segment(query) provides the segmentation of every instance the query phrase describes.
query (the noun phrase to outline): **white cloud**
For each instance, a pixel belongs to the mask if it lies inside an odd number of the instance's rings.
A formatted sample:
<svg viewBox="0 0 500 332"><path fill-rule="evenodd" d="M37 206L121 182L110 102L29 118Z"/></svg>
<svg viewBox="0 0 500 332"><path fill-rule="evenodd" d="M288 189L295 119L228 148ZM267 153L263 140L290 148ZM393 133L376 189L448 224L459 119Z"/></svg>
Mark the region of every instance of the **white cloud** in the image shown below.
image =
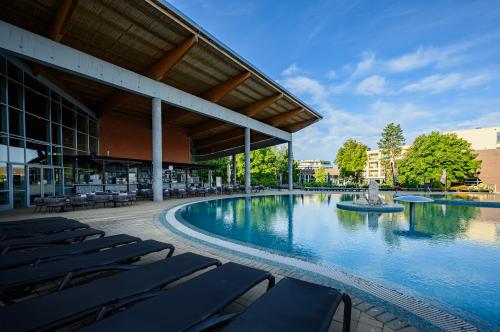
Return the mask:
<svg viewBox="0 0 500 332"><path fill-rule="evenodd" d="M360 82L356 87L355 92L356 94L369 95L378 95L382 94L385 90L385 78L377 75L375 75L367 78Z"/></svg>
<svg viewBox="0 0 500 332"><path fill-rule="evenodd" d="M361 61L357 63L356 67L352 75L354 77L364 74L370 70L373 66L375 63L375 54L370 52L366 52L362 55L362 59Z"/></svg>
<svg viewBox="0 0 500 332"><path fill-rule="evenodd" d="M333 80L339 77L338 76L338 75L335 70L330 70L326 75L327 78Z"/></svg>
<svg viewBox="0 0 500 332"><path fill-rule="evenodd" d="M299 72L300 70L300 68L295 64L293 64L283 70L281 74L283 76L290 76L295 74Z"/></svg>
<svg viewBox="0 0 500 332"><path fill-rule="evenodd" d="M459 73L450 73L448 74L435 74L424 78L413 83L407 85L402 88L403 91L412 92L423 92L438 93L454 89L465 89L486 83L489 79L489 75L483 73L474 75L468 77Z"/></svg>

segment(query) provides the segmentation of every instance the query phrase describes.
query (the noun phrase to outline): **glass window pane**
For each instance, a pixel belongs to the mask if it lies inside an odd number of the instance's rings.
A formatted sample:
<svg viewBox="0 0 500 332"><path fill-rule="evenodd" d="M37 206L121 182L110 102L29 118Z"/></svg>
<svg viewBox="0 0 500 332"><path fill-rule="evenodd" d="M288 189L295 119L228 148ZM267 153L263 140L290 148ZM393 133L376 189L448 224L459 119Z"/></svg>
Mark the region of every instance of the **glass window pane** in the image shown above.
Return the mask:
<svg viewBox="0 0 500 332"><path fill-rule="evenodd" d="M9 133L12 135L24 136L23 123L23 119L22 112L13 108L9 108Z"/></svg>
<svg viewBox="0 0 500 332"><path fill-rule="evenodd" d="M50 150L48 145L39 144L27 141L26 144L26 163L46 164L50 164Z"/></svg>
<svg viewBox="0 0 500 332"><path fill-rule="evenodd" d="M89 134L92 136L97 137L98 130L97 129L97 122L93 120L89 120Z"/></svg>
<svg viewBox="0 0 500 332"><path fill-rule="evenodd" d="M0 77L0 103L6 104L6 81L5 77L1 76Z"/></svg>
<svg viewBox="0 0 500 332"><path fill-rule="evenodd" d="M63 148L63 155L66 156L72 156L78 154L75 152L77 151L73 149Z"/></svg>
<svg viewBox="0 0 500 332"><path fill-rule="evenodd" d="M61 166L62 164L62 148L60 147L52 147L52 161L53 165L57 166Z"/></svg>
<svg viewBox="0 0 500 332"><path fill-rule="evenodd" d="M74 110L63 107L62 114L62 121L63 125L73 129L75 128L75 117Z"/></svg>
<svg viewBox="0 0 500 332"><path fill-rule="evenodd" d="M62 145L61 144L61 132L60 130L61 126L57 124L53 123L52 124L52 144Z"/></svg>
<svg viewBox="0 0 500 332"><path fill-rule="evenodd" d="M51 104L51 121L57 123L61 123L61 116L60 118L61 112L61 107L60 103L52 101Z"/></svg>
<svg viewBox="0 0 500 332"><path fill-rule="evenodd" d="M16 80L20 82L22 82L23 73L22 72L18 67L9 62L7 62L7 75L11 78Z"/></svg>
<svg viewBox="0 0 500 332"><path fill-rule="evenodd" d="M55 168L54 171L54 175L55 191L55 195L58 196L63 195L63 188L62 183L63 185L63 179L62 168Z"/></svg>
<svg viewBox="0 0 500 332"><path fill-rule="evenodd" d="M48 111L49 109L49 99L29 89L25 89L25 111L38 116L48 119L49 117Z"/></svg>
<svg viewBox="0 0 500 332"><path fill-rule="evenodd" d="M84 115L80 114L78 114L77 119L77 130L83 133L88 133L87 123L88 119Z"/></svg>
<svg viewBox="0 0 500 332"><path fill-rule="evenodd" d="M74 130L64 127L62 127L63 143L64 146L70 148L74 148Z"/></svg>
<svg viewBox="0 0 500 332"><path fill-rule="evenodd" d="M20 84L10 80L8 82L8 104L11 106L21 109L22 107L23 92L22 87Z"/></svg>
<svg viewBox="0 0 500 332"><path fill-rule="evenodd" d="M0 55L0 72L1 74L5 74L6 72L6 65L5 58Z"/></svg>
<svg viewBox="0 0 500 332"><path fill-rule="evenodd" d="M49 124L49 121L43 119L26 113L25 117L26 127L26 137L42 141L49 141L49 132L48 128Z"/></svg>
<svg viewBox="0 0 500 332"><path fill-rule="evenodd" d="M48 88L43 84L31 76L29 75L25 75L24 80L24 84L29 87L41 94L45 96L48 96Z"/></svg>
<svg viewBox="0 0 500 332"><path fill-rule="evenodd" d="M8 141L7 136L0 136L0 161L8 161L8 156L7 152L8 146Z"/></svg>
<svg viewBox="0 0 500 332"><path fill-rule="evenodd" d="M24 158L24 141L17 139L13 139L11 138L9 142L10 143L9 150L9 158L10 162L13 162L24 163L25 159Z"/></svg>
<svg viewBox="0 0 500 332"><path fill-rule="evenodd" d="M0 105L0 132L8 133L7 132L7 110L6 106L4 106Z"/></svg>
<svg viewBox="0 0 500 332"><path fill-rule="evenodd" d="M90 137L89 138L89 142L90 146L89 147L90 153L98 154L98 143L96 138Z"/></svg>
<svg viewBox="0 0 500 332"><path fill-rule="evenodd" d="M0 205L8 205L9 203L9 191L2 191L4 192L0 192Z"/></svg>
<svg viewBox="0 0 500 332"><path fill-rule="evenodd" d="M14 203L14 208L25 207L25 170L24 166L12 166L13 189Z"/></svg>
<svg viewBox="0 0 500 332"><path fill-rule="evenodd" d="M77 140L78 150L82 151L86 153L88 150L87 138L88 136L84 134L78 133L77 138Z"/></svg>
<svg viewBox="0 0 500 332"><path fill-rule="evenodd" d="M59 94L53 91L51 91L51 99L55 101L60 102L61 97L60 96Z"/></svg>
<svg viewBox="0 0 500 332"><path fill-rule="evenodd" d="M8 190L8 180L7 167L7 163L3 162L1 163L0 164L0 190Z"/></svg>

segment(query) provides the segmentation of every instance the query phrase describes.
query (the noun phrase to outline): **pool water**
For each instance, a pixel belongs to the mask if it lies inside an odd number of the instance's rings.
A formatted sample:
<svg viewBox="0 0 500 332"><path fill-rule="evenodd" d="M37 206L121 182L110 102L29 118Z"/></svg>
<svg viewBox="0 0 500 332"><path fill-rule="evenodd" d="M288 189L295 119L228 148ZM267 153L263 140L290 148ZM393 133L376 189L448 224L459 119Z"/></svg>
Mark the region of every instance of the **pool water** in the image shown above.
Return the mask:
<svg viewBox="0 0 500 332"><path fill-rule="evenodd" d="M425 300L467 320L484 330L497 330L500 326L500 209L465 206L450 206L435 204L417 204L415 221L410 224L408 220L408 207L403 213L372 213L345 211L336 208L335 202L354 199L353 195L281 195L219 199L188 205L180 211L185 222L202 230L222 237L304 260L336 268ZM385 196L385 200L391 200L392 196Z"/></svg>

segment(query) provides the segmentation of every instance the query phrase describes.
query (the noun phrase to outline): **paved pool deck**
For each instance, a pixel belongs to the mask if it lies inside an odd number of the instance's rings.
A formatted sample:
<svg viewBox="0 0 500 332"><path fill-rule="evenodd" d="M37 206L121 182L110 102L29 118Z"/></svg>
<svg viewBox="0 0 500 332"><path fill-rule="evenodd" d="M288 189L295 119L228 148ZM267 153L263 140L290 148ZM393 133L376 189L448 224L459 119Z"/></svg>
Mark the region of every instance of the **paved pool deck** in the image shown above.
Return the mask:
<svg viewBox="0 0 500 332"><path fill-rule="evenodd" d="M107 235L125 233L145 239L153 239L170 243L174 245L176 249L174 255L186 252L192 252L216 258L224 263L230 261L270 271L278 281L285 276L289 276L309 281L319 282L309 275L299 273L295 270L291 270L248 258L248 256L222 250L193 241L170 230L161 224L160 220L165 211L178 205L202 200L206 198L194 197L196 198L169 199L160 203L155 203L147 201L140 201L131 206L84 209L59 213L34 213L32 208L13 210L0 213L0 221L53 216L62 216L75 219L88 224L92 227L105 231ZM409 332L418 330L392 312L356 297L351 296L353 301L351 331L360 332L371 331L375 332L380 331L388 332L393 331ZM238 312L242 310L265 292L266 284L262 283L231 304L225 311L230 312ZM335 314L329 331L342 331L343 304ZM150 255L142 260L146 263L163 258L164 254L159 253ZM289 191L272 191L267 194L287 194ZM302 192L309 195L315 192ZM298 191L294 193L302 193Z"/></svg>

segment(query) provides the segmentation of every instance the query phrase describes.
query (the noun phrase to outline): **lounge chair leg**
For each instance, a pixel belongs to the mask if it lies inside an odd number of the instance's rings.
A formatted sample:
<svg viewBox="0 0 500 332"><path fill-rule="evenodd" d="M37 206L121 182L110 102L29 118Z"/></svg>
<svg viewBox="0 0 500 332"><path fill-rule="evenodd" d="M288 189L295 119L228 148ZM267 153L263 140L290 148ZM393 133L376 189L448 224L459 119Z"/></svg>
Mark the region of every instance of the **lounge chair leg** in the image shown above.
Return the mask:
<svg viewBox="0 0 500 332"><path fill-rule="evenodd" d="M271 289L275 284L275 277L272 275L270 275L268 279L269 283L268 284L267 290Z"/></svg>
<svg viewBox="0 0 500 332"><path fill-rule="evenodd" d="M344 303L344 307L343 326L343 332L349 332L350 330L351 316L351 310L352 304L351 299L348 295L344 293L342 298L343 298Z"/></svg>

